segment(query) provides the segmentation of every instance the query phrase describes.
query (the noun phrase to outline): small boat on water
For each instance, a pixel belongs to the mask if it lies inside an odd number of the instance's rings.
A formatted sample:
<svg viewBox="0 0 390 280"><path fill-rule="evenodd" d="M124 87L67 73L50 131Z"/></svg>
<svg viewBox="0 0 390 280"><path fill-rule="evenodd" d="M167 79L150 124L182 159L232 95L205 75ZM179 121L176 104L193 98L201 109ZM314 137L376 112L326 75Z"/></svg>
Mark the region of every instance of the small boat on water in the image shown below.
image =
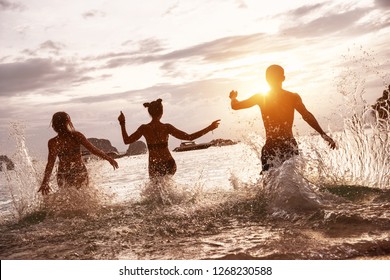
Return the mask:
<svg viewBox="0 0 390 280"><path fill-rule="evenodd" d="M182 142L179 147L177 147L172 151L177 152L188 151L202 149L206 149L213 145L210 143L205 143L197 144L193 141L188 141L186 142Z"/></svg>

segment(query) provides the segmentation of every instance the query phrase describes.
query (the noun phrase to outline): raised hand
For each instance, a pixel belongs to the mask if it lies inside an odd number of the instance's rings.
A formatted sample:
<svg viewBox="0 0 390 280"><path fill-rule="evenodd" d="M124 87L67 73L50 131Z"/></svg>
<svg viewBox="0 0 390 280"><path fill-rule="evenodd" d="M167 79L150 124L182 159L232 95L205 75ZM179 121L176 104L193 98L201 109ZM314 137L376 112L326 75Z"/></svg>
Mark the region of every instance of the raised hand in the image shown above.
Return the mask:
<svg viewBox="0 0 390 280"><path fill-rule="evenodd" d="M124 124L125 122L125 117L122 111L120 111L120 116L119 114L118 120L120 124Z"/></svg>
<svg viewBox="0 0 390 280"><path fill-rule="evenodd" d="M232 99L236 99L238 95L238 92L234 90L232 90L229 95L229 98Z"/></svg>

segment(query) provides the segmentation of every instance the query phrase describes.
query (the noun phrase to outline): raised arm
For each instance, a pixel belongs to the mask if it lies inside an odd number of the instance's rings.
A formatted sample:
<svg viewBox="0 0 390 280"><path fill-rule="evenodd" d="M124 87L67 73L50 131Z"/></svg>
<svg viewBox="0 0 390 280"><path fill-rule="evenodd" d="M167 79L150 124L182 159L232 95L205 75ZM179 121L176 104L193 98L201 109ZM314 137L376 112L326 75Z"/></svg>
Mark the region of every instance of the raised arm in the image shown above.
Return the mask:
<svg viewBox="0 0 390 280"><path fill-rule="evenodd" d="M48 145L48 151L49 149L48 155L48 159L46 167L44 173L44 177L41 186L38 191L42 193L42 195L46 195L50 192L50 188L49 183L52 172L56 159L58 152L57 148L55 147L54 140L49 140Z"/></svg>
<svg viewBox="0 0 390 280"><path fill-rule="evenodd" d="M104 152L96 147L90 142L87 139L82 133L78 132L74 132L74 134L80 143L81 144L93 154L98 156L101 158L106 160L112 165L114 169L118 168L118 164L114 159L109 156Z"/></svg>
<svg viewBox="0 0 390 280"><path fill-rule="evenodd" d="M219 124L220 120L217 120L212 123L212 124L205 128L201 130L191 134L189 134L180 130L176 128L172 125L168 125L168 130L171 135L181 140L185 140L192 141L198 138L215 129L219 126Z"/></svg>
<svg viewBox="0 0 390 280"><path fill-rule="evenodd" d="M330 148L335 149L336 145L336 144L333 139L326 134L320 126L318 122L312 113L308 111L304 104L303 103L301 98L297 93L296 98L295 105L295 109L300 113L305 121L314 129L318 132L325 141L327 141Z"/></svg>
<svg viewBox="0 0 390 280"><path fill-rule="evenodd" d="M245 100L239 101L237 100L238 92L233 90L233 91L230 92L229 97L231 100L231 107L233 110L237 110L249 108L255 105L258 105L259 103L259 95L257 94Z"/></svg>
<svg viewBox="0 0 390 280"><path fill-rule="evenodd" d="M143 135L140 128L137 129L134 133L129 136L126 129L125 122L125 117L121 110L118 120L119 121L121 128L121 130L123 141L126 144L130 144L136 141L142 137Z"/></svg>

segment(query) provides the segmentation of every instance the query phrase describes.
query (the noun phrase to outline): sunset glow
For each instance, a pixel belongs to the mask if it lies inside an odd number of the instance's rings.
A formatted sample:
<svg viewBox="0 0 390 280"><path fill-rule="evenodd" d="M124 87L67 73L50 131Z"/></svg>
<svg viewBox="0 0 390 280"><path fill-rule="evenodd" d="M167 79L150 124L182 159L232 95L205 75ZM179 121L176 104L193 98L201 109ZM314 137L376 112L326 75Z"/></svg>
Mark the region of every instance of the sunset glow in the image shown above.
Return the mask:
<svg viewBox="0 0 390 280"><path fill-rule="evenodd" d="M348 66L351 72L364 67L347 60L361 57L363 62L367 53L374 57L369 75L365 75L368 102L373 102L389 79L388 70L389 2L381 0L369 1L346 0L313 2L304 0L267 2L250 0L180 2L168 0L161 5L150 5L136 1L97 2L93 1L42 1L38 2L6 0L0 7L1 18L0 97L3 108L0 117L1 130L7 132L9 121L20 121L37 130L27 129L28 139L36 149L43 152L46 148L39 135L49 138L53 133L45 127L52 113L58 110L65 110L71 115L84 116L79 122L85 126L87 135L104 138L117 134L115 123L119 110L135 116L132 123L136 126L149 119L141 103L162 97L167 108L176 108L175 114L167 115L166 119L190 131L214 118L221 118L220 137L234 138L234 119L228 108L228 93L235 88L243 98L259 92L264 93L269 90L264 78L265 68L271 64L281 64L286 70L285 88L299 93L320 119L336 115L330 111L317 108L317 104L327 104L326 100L341 101L335 80ZM89 110L89 115L110 116L97 123L95 118L85 117L85 110ZM182 121L189 118L185 113L194 109L193 122ZM9 142L2 133L0 144L7 146ZM112 142L120 146L119 137L113 137Z"/></svg>

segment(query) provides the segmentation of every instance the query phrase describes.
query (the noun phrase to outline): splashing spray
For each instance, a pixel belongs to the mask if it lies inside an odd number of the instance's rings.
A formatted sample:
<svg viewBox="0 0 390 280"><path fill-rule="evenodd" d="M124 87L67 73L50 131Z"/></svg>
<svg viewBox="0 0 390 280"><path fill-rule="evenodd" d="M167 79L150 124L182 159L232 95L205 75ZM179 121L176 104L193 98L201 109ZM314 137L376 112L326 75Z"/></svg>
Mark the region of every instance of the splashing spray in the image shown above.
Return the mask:
<svg viewBox="0 0 390 280"><path fill-rule="evenodd" d="M10 124L10 129L9 136L14 139L16 147L16 151L12 158L15 165L13 171L5 171L5 173L9 194L12 199L12 203L14 210L14 216L19 219L20 219L28 215L37 210L41 202L37 191L39 187L39 179L34 162L30 156L25 140L24 127L21 123L14 122Z"/></svg>

